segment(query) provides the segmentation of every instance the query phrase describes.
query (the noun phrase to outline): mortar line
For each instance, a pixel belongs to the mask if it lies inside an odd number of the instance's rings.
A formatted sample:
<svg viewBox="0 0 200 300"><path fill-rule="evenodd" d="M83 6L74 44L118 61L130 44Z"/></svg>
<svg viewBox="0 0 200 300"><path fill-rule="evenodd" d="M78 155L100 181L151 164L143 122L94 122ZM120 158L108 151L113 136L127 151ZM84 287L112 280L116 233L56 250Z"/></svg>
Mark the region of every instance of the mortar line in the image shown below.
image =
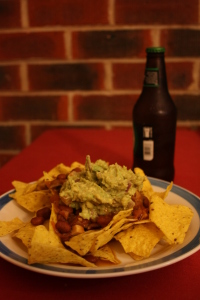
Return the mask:
<svg viewBox="0 0 200 300"><path fill-rule="evenodd" d="M21 86L22 92L28 92L29 90L28 72L27 68L27 64L25 63L21 63L20 66L20 70Z"/></svg>
<svg viewBox="0 0 200 300"><path fill-rule="evenodd" d="M68 60L72 60L72 46L71 35L71 31L67 31L67 29L64 33L64 41L65 53L66 57Z"/></svg>
<svg viewBox="0 0 200 300"><path fill-rule="evenodd" d="M25 29L29 27L29 22L28 7L27 0L21 0L21 20L22 28L26 28Z"/></svg>
<svg viewBox="0 0 200 300"><path fill-rule="evenodd" d="M74 94L70 93L68 95L68 120L69 122L73 122L74 121L73 114L73 95Z"/></svg>
<svg viewBox="0 0 200 300"><path fill-rule="evenodd" d="M115 23L115 9L114 11L115 5L115 0L109 0L108 5L108 20L110 25L114 25Z"/></svg>

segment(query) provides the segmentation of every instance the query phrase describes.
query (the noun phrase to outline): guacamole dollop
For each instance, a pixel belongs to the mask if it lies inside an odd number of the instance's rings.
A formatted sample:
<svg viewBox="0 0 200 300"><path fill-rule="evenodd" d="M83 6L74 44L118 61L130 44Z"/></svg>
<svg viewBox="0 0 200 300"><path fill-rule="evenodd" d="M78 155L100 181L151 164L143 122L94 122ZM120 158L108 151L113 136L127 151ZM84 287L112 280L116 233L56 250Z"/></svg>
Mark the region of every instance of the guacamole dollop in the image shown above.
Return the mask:
<svg viewBox="0 0 200 300"><path fill-rule="evenodd" d="M93 163L92 163L89 155L86 156L85 168L77 171L75 170L71 172L60 190L60 196L63 202L73 208L82 210L79 214L83 219L94 219L101 215L105 215L111 213L116 213L121 210L125 210L134 206L134 202L130 198L135 194L136 190L141 190L143 185L144 177L134 173L133 171L124 166L121 166L116 163L110 165L106 162L100 159Z"/></svg>

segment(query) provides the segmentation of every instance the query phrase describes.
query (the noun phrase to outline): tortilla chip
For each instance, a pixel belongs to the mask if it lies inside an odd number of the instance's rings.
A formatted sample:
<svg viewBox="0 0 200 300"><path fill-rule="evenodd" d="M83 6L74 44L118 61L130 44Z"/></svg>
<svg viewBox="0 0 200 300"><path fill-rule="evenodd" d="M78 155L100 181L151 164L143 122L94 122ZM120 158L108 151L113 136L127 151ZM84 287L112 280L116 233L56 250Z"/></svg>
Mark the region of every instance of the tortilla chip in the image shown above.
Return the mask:
<svg viewBox="0 0 200 300"><path fill-rule="evenodd" d="M173 182L171 182L170 185L168 185L166 190L163 192L154 192L153 195L155 194L156 195L163 199L163 200L167 197L173 186Z"/></svg>
<svg viewBox="0 0 200 300"><path fill-rule="evenodd" d="M163 199L165 199L169 193L172 188L173 184L173 182L170 183L167 188L164 192L156 192L154 191L152 186L150 182L142 169L138 168L134 168L134 171L135 173L145 177L145 179L143 183L142 191L144 195L148 198L150 198L154 193Z"/></svg>
<svg viewBox="0 0 200 300"><path fill-rule="evenodd" d="M24 194L28 194L34 192L36 190L38 183L38 181L33 183L28 184L24 191Z"/></svg>
<svg viewBox="0 0 200 300"><path fill-rule="evenodd" d="M19 229L20 228L26 224L23 222L18 218L15 218L10 221L0 221L0 237L4 236L14 231Z"/></svg>
<svg viewBox="0 0 200 300"><path fill-rule="evenodd" d="M141 168L136 167L135 169L134 167L134 172L135 174L139 174L141 176L146 176L144 172Z"/></svg>
<svg viewBox="0 0 200 300"><path fill-rule="evenodd" d="M53 204L52 203L51 212L49 223L49 232L53 234L51 235L54 235L54 240L58 240L57 241L58 244L62 243L59 236L56 234L55 229L54 231L55 226L53 226L53 224L55 225L57 222L57 215L55 211L55 205Z"/></svg>
<svg viewBox="0 0 200 300"><path fill-rule="evenodd" d="M24 195L32 192L36 190L37 184L37 182L29 183L27 183L19 181L13 181L12 184L15 189L17 193L17 195ZM9 195L12 199L15 194L10 194L11 195Z"/></svg>
<svg viewBox="0 0 200 300"><path fill-rule="evenodd" d="M130 216L131 216L132 210L134 209L130 208L132 209L124 210L123 210L119 212L115 215L114 216L110 223L109 222L108 227L110 224L110 226L116 223L122 219L127 218Z"/></svg>
<svg viewBox="0 0 200 300"><path fill-rule="evenodd" d="M154 191L150 182L142 169L138 168L134 168L134 170L135 174L139 174L140 176L144 176L145 178L144 182L143 180L143 185L142 190L143 194L148 198L152 195Z"/></svg>
<svg viewBox="0 0 200 300"><path fill-rule="evenodd" d="M72 169L70 170L77 168L84 169L85 167L86 166L78 162L73 162L70 167Z"/></svg>
<svg viewBox="0 0 200 300"><path fill-rule="evenodd" d="M119 264L120 262L117 258L109 245L106 245L92 253L92 255L101 259L104 260L111 262L115 264Z"/></svg>
<svg viewBox="0 0 200 300"><path fill-rule="evenodd" d="M66 249L62 244L62 243L58 241L53 232L49 232L43 225L40 225L36 227L31 243L31 247L28 250L28 262L29 264L38 263L69 263L77 265L81 265L87 267L95 267L97 266L89 262L83 258Z"/></svg>
<svg viewBox="0 0 200 300"><path fill-rule="evenodd" d="M90 250L92 252L96 251L97 250L101 247L108 243L108 242L112 240L115 235L116 234L121 231L126 229L132 225L133 219L128 219L124 218L119 221L115 223L112 226L111 222L105 227L103 229L101 233L96 237L95 241L92 246ZM125 225L125 227L122 226Z"/></svg>
<svg viewBox="0 0 200 300"><path fill-rule="evenodd" d="M134 260L139 261L144 259L144 257L136 255L137 254L132 253L128 253Z"/></svg>
<svg viewBox="0 0 200 300"><path fill-rule="evenodd" d="M170 244L180 244L183 242L186 233L190 225L193 215L192 210L188 207L181 205L170 205L166 203L163 199L156 195L151 197L150 206L150 213L149 217L152 222L163 232L167 239Z"/></svg>
<svg viewBox="0 0 200 300"><path fill-rule="evenodd" d="M119 221L123 218L123 219L127 221L122 221L131 223L133 221L131 220L124 219L129 216L131 215L132 209L130 209L125 211L121 211L116 215L114 216L112 220L107 226L102 229L94 230L90 230L80 234L73 237L68 241L65 242L65 244L78 253L82 256L86 255L89 251L95 251L102 246L105 245L102 235L103 237L104 235L105 241L108 241L113 238L114 230L113 233L109 233L112 231L107 232L108 229ZM120 223L119 227L124 225ZM98 241L98 236L100 236L100 237ZM96 241L96 246L94 246L94 245Z"/></svg>
<svg viewBox="0 0 200 300"><path fill-rule="evenodd" d="M132 253L140 257L145 257L145 258L149 257L152 251L155 246L160 240L162 238L163 234L153 223L145 223L147 224L143 224L135 225L125 231L121 232L115 236L115 239L119 241L122 245L126 253Z"/></svg>
<svg viewBox="0 0 200 300"><path fill-rule="evenodd" d="M57 215L55 211L55 207L54 203L52 203L51 212L49 226L49 231L53 231L54 233L54 226L53 228L52 223L56 224L57 222Z"/></svg>
<svg viewBox="0 0 200 300"><path fill-rule="evenodd" d="M77 162L73 162L70 167L68 166L66 166L62 163L58 165L52 169L48 172L43 172L44 174L44 176L39 180L43 179L48 180L52 180L56 178L59 174L66 174L70 173L73 169L78 168L79 168L83 169L84 167L85 166Z"/></svg>
<svg viewBox="0 0 200 300"><path fill-rule="evenodd" d="M121 211L117 214L116 214L108 225L101 230L100 230L98 235L93 239L93 243L90 249L91 253L95 251L106 244L113 238L115 234L121 230L123 230L121 227L126 223L132 224L131 223L135 220L131 219L125 219L130 216L132 212L132 209L128 209L130 210Z"/></svg>
<svg viewBox="0 0 200 300"><path fill-rule="evenodd" d="M12 184L16 191L10 194L9 195L10 198L14 198L18 195L23 195L24 191L28 185L29 184L19 181L13 181Z"/></svg>
<svg viewBox="0 0 200 300"><path fill-rule="evenodd" d="M70 240L65 242L65 244L78 253L82 256L86 255L90 250L92 246L95 241L97 236L103 231L101 230L92 230L85 232L75 236L70 239Z"/></svg>
<svg viewBox="0 0 200 300"><path fill-rule="evenodd" d="M22 195L17 192L13 195L13 199L15 199L18 204L26 209L31 212L35 212L44 207L50 205L50 199L52 195L50 191L48 190L41 190L39 191L35 191L31 193L23 195Z"/></svg>
<svg viewBox="0 0 200 300"><path fill-rule="evenodd" d="M69 247L74 250L82 256L86 255L89 251L96 237L99 233L102 230L90 230L83 233L74 236L69 240L71 241L66 241L65 244ZM54 205L52 205L51 217L50 218L49 231L53 231L56 236L55 239L57 238L60 242L60 239L54 231L54 229L52 225L52 223L56 224L57 220L57 215L55 212Z"/></svg>
<svg viewBox="0 0 200 300"><path fill-rule="evenodd" d="M134 225L137 224L143 224L152 222L148 219L144 219L142 220L136 221L135 220Z"/></svg>
<svg viewBox="0 0 200 300"><path fill-rule="evenodd" d="M32 238L34 234L35 228L37 228L30 223L27 223L24 227L20 228L17 233L16 233L12 236L15 237L21 240L24 245L28 248L30 247Z"/></svg>
<svg viewBox="0 0 200 300"><path fill-rule="evenodd" d="M67 166L66 166L62 163L60 164L59 164L53 168L48 172L43 172L44 174L44 176L39 179L42 180L44 179L47 180L53 180L60 174L68 174L71 170L71 168Z"/></svg>

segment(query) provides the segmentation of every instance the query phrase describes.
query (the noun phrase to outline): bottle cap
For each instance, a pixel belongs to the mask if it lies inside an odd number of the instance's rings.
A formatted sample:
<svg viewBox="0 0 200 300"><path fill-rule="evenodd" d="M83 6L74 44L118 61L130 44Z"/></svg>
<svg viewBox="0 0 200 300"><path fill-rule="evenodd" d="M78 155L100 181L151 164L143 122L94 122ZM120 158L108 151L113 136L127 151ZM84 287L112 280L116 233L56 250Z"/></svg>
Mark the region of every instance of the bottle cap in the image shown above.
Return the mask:
<svg viewBox="0 0 200 300"><path fill-rule="evenodd" d="M146 52L149 53L164 53L165 52L165 48L163 47L148 47L150 48L146 48Z"/></svg>

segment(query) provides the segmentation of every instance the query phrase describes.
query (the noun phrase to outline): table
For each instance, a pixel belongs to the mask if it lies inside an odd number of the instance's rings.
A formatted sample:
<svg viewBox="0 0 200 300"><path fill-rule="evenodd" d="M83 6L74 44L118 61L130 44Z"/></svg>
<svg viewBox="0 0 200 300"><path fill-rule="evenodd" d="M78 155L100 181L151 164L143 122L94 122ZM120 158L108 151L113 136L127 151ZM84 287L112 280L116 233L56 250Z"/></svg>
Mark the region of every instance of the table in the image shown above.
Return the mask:
<svg viewBox="0 0 200 300"><path fill-rule="evenodd" d="M2 299L21 299L26 296L29 299L75 299L134 299L132 298L143 299L147 298L154 299L196 299L200 294L200 250L188 258L169 266L156 270L140 274L113 278L91 279L84 279L62 278L40 274L23 269L14 265L0 258L0 287ZM0 194L4 193L12 188L11 182L14 180L19 180L27 182L33 181L40 177L43 171L48 171L57 164L62 162L67 165L71 164L74 160L84 163L86 155L90 154L92 161L101 158L112 163L118 162L118 164L131 168L133 161L132 155L133 145L133 133L131 129L123 129L106 130L102 129L59 129L46 131L29 146L0 169ZM189 129L178 128L176 138L175 163L175 174L174 183L181 186L195 194L200 196L200 177L199 173L200 167L199 151L200 147L200 131L193 131Z"/></svg>

